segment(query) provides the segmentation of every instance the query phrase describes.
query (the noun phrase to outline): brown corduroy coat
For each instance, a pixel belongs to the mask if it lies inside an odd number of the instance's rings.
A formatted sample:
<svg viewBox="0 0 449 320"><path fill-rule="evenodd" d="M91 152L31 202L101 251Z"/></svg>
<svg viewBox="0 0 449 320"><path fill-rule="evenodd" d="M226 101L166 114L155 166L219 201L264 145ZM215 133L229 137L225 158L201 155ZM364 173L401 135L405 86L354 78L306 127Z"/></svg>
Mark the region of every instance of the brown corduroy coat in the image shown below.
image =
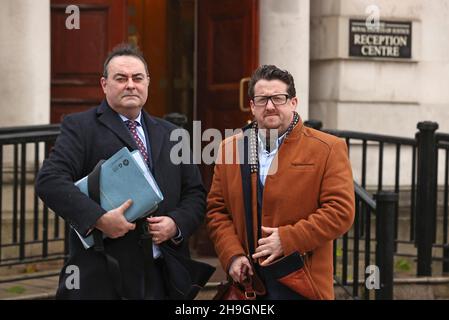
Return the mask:
<svg viewBox="0 0 449 320"><path fill-rule="evenodd" d="M296 251L306 256L305 263L320 299L334 299L333 280L333 240L348 231L352 225L354 217L354 192L352 172L344 140L304 126L300 121L282 143L269 170L277 168L276 172L267 176L264 188L262 204L262 225L268 227L278 227L281 243L285 256ZM222 266L227 272L234 256L248 254L248 247L246 237L245 217L240 166L236 149L237 140L242 139L242 134L230 137L222 142L215 166L213 181L207 201L207 228ZM253 191L253 220L257 219L256 205ZM257 231L254 227L253 233L257 238ZM225 164L225 154L228 160Z"/></svg>

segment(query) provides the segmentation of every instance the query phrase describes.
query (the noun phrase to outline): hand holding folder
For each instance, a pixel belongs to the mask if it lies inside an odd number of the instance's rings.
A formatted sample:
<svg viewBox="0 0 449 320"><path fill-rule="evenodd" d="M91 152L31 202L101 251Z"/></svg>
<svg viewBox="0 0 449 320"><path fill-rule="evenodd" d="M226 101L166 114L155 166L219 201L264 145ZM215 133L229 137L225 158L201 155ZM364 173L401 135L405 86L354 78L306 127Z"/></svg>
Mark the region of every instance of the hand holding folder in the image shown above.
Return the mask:
<svg viewBox="0 0 449 320"><path fill-rule="evenodd" d="M128 222L125 216L126 210L132 205L132 201L130 198L117 208L107 212L98 219L94 227L103 232L106 237L114 238L118 238L124 236L128 232L135 229L136 225L135 223Z"/></svg>
<svg viewBox="0 0 449 320"><path fill-rule="evenodd" d="M100 185L100 197L101 207L107 211L117 208L130 198L134 204L125 212L125 216L128 221L132 222L153 212L157 209L159 203L163 200L163 196L152 175L138 150L131 152L125 147L124 147L103 163L101 164ZM74 183L84 194L88 195L87 176ZM94 243L93 236L83 237L77 232L85 248L90 248Z"/></svg>

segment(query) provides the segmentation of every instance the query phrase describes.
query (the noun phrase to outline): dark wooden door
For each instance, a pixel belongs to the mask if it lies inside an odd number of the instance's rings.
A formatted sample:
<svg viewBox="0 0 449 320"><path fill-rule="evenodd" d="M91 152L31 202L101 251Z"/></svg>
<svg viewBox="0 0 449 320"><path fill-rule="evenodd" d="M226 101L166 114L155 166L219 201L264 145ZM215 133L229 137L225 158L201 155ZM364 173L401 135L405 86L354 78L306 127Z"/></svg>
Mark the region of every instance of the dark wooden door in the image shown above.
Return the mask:
<svg viewBox="0 0 449 320"><path fill-rule="evenodd" d="M209 128L219 129L224 137L224 129L234 129L243 127L252 116L249 111L242 111L240 107L240 100L243 101L242 108L249 108L249 102L246 92L247 86L243 86L243 95L240 99L240 84L242 79L249 77L258 65L259 17L258 0L198 0L198 18L197 101L196 119L201 120L202 130ZM214 251L204 227L200 229L195 238L194 246L199 255L213 255ZM200 167L205 186L209 191L213 173L213 165L202 165Z"/></svg>
<svg viewBox="0 0 449 320"><path fill-rule="evenodd" d="M213 128L220 129L224 137L224 129L233 129L243 127L252 116L249 111L242 111L240 107L240 84L241 80L250 76L258 64L259 19L258 0L224 0L218 1L198 0L198 32L197 117L202 123L202 129ZM212 176L212 166L202 166L203 179L207 188L209 188ZM245 86L243 92L243 107L248 109L249 105Z"/></svg>
<svg viewBox="0 0 449 320"><path fill-rule="evenodd" d="M241 80L250 76L258 64L259 48L259 6L257 0L224 0L218 1L198 0L198 56L197 119L201 121L202 129L213 128L220 129L224 137L224 129L242 128L252 116L249 111L243 112L240 107L240 84ZM208 189L212 178L212 166L202 166L203 179ZM243 92L243 107L248 109L249 105L245 86Z"/></svg>
<svg viewBox="0 0 449 320"><path fill-rule="evenodd" d="M251 75L252 71L256 68L258 63L259 25L258 0L226 0L216 1L198 0L198 7L198 111L197 116L207 128L217 128L221 130L241 127L249 117L249 113L241 111L239 107L239 94L240 80Z"/></svg>
<svg viewBox="0 0 449 320"><path fill-rule="evenodd" d="M126 40L127 34L127 23L126 0L51 0L51 123L59 123L65 114L82 111L99 104L104 96L100 84L100 79L102 72L104 60L108 52L116 45ZM66 29L66 19L71 15L65 11L68 5L77 5L80 12L80 22L79 29Z"/></svg>

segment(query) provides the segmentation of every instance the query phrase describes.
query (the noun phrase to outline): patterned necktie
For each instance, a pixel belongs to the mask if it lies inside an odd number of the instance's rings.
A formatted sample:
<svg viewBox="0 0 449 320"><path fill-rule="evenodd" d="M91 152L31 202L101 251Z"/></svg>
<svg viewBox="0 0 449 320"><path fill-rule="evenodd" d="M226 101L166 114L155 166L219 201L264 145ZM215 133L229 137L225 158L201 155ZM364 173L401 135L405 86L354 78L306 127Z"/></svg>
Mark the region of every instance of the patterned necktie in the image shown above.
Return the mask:
<svg viewBox="0 0 449 320"><path fill-rule="evenodd" d="M139 150L143 157L146 163L148 163L148 161L149 157L144 144L140 138L139 137L137 131L137 123L136 121L126 120L125 123L129 129L139 149Z"/></svg>

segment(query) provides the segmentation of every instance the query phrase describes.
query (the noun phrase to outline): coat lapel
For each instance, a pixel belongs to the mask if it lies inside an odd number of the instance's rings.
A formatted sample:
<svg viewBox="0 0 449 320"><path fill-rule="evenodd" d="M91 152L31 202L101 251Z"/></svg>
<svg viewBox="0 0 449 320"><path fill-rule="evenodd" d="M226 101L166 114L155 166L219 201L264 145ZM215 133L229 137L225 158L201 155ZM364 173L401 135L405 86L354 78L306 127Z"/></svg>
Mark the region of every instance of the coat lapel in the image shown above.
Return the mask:
<svg viewBox="0 0 449 320"><path fill-rule="evenodd" d="M107 104L105 99L97 109L98 120L111 130L121 140L125 143L125 145L133 150L138 150L137 145L123 122L114 110ZM154 165L156 164L161 151L165 135L155 120L144 111L142 109L142 117L144 117L144 121L149 137L148 136L150 147L152 160Z"/></svg>
<svg viewBox="0 0 449 320"><path fill-rule="evenodd" d="M123 122L115 111L107 104L105 99L101 104L97 109L98 120L111 130L115 134L116 134L119 139L123 141L125 145L133 150L139 150L134 140Z"/></svg>
<svg viewBox="0 0 449 320"><path fill-rule="evenodd" d="M148 137L151 150L151 153L153 164L154 167L157 163L163 144L165 140L165 132L155 120L144 111L142 113L149 137Z"/></svg>

